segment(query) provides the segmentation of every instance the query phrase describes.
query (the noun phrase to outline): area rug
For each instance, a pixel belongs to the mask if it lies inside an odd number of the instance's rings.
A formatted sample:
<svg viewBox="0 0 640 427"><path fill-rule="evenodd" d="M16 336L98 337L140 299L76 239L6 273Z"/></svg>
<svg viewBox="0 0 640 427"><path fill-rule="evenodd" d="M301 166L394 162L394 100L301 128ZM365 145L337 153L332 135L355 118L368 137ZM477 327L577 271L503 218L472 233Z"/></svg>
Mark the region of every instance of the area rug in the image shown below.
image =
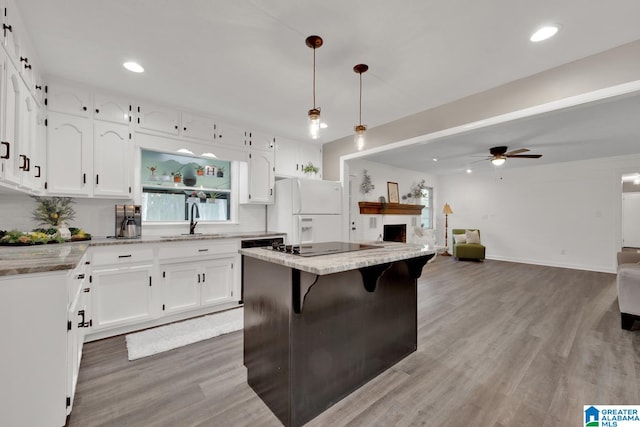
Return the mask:
<svg viewBox="0 0 640 427"><path fill-rule="evenodd" d="M235 331L241 330L243 326L243 307L170 324L127 335L126 340L129 361L148 356Z"/></svg>

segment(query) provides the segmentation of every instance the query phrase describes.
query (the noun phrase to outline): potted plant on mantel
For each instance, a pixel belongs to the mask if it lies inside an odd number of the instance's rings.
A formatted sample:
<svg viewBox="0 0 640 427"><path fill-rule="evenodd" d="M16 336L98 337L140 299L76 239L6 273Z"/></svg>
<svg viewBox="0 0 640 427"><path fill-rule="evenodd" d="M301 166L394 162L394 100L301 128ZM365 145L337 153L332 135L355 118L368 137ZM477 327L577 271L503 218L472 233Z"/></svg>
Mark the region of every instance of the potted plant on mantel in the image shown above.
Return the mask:
<svg viewBox="0 0 640 427"><path fill-rule="evenodd" d="M367 169L363 170L363 177L362 181L360 185L360 191L363 195L364 202L368 199L368 195L371 191L375 189L375 187L373 183L372 182L370 175L368 175Z"/></svg>

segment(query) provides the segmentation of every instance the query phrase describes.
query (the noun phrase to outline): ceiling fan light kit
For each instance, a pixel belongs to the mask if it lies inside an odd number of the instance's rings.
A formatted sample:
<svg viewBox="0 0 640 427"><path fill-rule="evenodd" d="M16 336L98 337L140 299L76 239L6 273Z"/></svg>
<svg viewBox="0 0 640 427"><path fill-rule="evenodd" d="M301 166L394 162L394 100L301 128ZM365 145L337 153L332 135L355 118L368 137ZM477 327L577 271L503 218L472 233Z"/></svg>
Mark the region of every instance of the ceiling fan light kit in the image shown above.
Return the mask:
<svg viewBox="0 0 640 427"><path fill-rule="evenodd" d="M316 78L315 74L316 68L316 49L323 45L323 40L320 36L312 35L306 38L305 42L308 47L313 49L313 108L308 111L309 127L309 132L312 139L318 139L320 128L320 108L316 107L316 99L315 82Z"/></svg>
<svg viewBox="0 0 640 427"><path fill-rule="evenodd" d="M531 150L524 148L511 151L507 153L508 147L506 146L497 146L489 149L491 155L488 158L494 166L500 166L505 163L507 158L522 158L535 159L543 157L541 154L521 154Z"/></svg>

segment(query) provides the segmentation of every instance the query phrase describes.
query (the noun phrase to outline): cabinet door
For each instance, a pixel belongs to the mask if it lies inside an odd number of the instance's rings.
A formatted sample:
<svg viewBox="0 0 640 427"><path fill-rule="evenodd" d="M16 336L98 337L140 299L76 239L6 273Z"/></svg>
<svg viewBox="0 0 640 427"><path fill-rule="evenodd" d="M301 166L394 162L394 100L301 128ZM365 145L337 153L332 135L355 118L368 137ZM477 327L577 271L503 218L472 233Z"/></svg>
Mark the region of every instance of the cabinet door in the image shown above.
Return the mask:
<svg viewBox="0 0 640 427"><path fill-rule="evenodd" d="M111 122L123 125L127 125L130 123L131 105L129 101L98 92L94 94L94 108L93 110L94 118L98 120Z"/></svg>
<svg viewBox="0 0 640 427"><path fill-rule="evenodd" d="M73 86L58 83L49 85L47 95L47 106L50 111L72 114L83 117L90 117L91 98L89 90Z"/></svg>
<svg viewBox="0 0 640 427"><path fill-rule="evenodd" d="M132 156L130 155L129 130L128 126L98 121L94 121L94 128L93 158L94 172L94 195L101 196L121 197L128 198L130 194L130 163Z"/></svg>
<svg viewBox="0 0 640 427"><path fill-rule="evenodd" d="M209 260L202 263L201 281L201 305L206 306L228 301L232 298L232 292L234 288L234 276L233 271L235 264L235 257L224 258Z"/></svg>
<svg viewBox="0 0 640 427"><path fill-rule="evenodd" d="M217 130L213 119L206 117L182 112L182 136L190 138L202 139L203 140L212 141L216 138Z"/></svg>
<svg viewBox="0 0 640 427"><path fill-rule="evenodd" d="M275 143L275 138L269 135L258 132L250 132L249 135L250 135L249 144L252 149L256 150L274 151Z"/></svg>
<svg viewBox="0 0 640 427"><path fill-rule="evenodd" d="M146 320L152 318L152 265L145 265L120 268L116 268L93 271L91 292L93 296L92 307L93 330L96 331Z"/></svg>
<svg viewBox="0 0 640 427"><path fill-rule="evenodd" d="M298 162L298 144L297 142L280 138L276 138L275 145L275 174L279 176L293 177L300 176L301 172L300 165Z"/></svg>
<svg viewBox="0 0 640 427"><path fill-rule="evenodd" d="M19 144L19 167L21 174L20 185L30 190L34 185L35 181L33 173L33 154L36 148L35 146L36 126L37 110L35 102L23 82L21 82L20 97L20 126L18 134Z"/></svg>
<svg viewBox="0 0 640 427"><path fill-rule="evenodd" d="M19 184L21 179L20 160L20 143L19 138L21 102L21 95L20 90L21 86L20 78L15 68L12 64L10 60L6 60L5 105L3 139L3 149L6 150L6 155L3 155L4 161L4 181L10 183Z"/></svg>
<svg viewBox="0 0 640 427"><path fill-rule="evenodd" d="M246 145L245 131L239 127L226 123L218 122L216 124L217 130L216 137L216 141L228 145L238 147L245 147Z"/></svg>
<svg viewBox="0 0 640 427"><path fill-rule="evenodd" d="M44 185L46 174L46 138L45 113L43 109L37 107L35 115L35 120L34 139L32 142L31 159L32 191L37 194L44 192Z"/></svg>
<svg viewBox="0 0 640 427"><path fill-rule="evenodd" d="M199 271L198 263L186 263L168 264L161 267L164 279L164 300L165 306L164 311L167 313L178 312L193 309L199 307L200 291L199 287L202 281L202 277Z"/></svg>
<svg viewBox="0 0 640 427"><path fill-rule="evenodd" d="M179 131L179 113L178 111L163 107L150 104L144 104L137 107L138 117L136 121L138 129L155 131L173 135L178 135Z"/></svg>
<svg viewBox="0 0 640 427"><path fill-rule="evenodd" d="M3 44L7 54L16 61L18 60L19 48L16 36L17 29L16 26L16 11L9 2L4 2L4 7L1 14L3 26L2 28L3 32ZM27 31L23 27L20 31Z"/></svg>
<svg viewBox="0 0 640 427"><path fill-rule="evenodd" d="M270 152L253 150L249 154L249 160L248 199L248 203L273 203L273 189L275 180L273 171L274 167L273 164L274 154Z"/></svg>
<svg viewBox="0 0 640 427"><path fill-rule="evenodd" d="M300 143L299 148L298 162L302 168L310 163L315 166L319 168L319 172L314 174L308 175L310 176L305 175L306 177L311 178L321 179L322 175L322 151L321 146L313 143Z"/></svg>
<svg viewBox="0 0 640 427"><path fill-rule="evenodd" d="M92 141L92 134L89 121L83 118L64 114L50 113L48 117L47 178L47 186L50 194L73 195L89 195L90 187L86 181L91 179Z"/></svg>

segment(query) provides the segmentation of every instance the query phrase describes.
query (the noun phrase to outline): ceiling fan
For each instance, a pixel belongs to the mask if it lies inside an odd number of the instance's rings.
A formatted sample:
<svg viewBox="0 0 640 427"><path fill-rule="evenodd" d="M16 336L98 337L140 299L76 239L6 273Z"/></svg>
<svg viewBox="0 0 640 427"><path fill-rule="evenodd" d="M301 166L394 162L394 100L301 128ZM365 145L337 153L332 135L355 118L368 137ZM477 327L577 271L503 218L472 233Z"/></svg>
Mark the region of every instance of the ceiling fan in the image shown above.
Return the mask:
<svg viewBox="0 0 640 427"><path fill-rule="evenodd" d="M506 146L498 146L489 149L491 155L486 158L490 160L493 165L498 166L503 165L507 158L524 158L535 159L543 157L541 154L520 154L531 150L524 148L511 151L507 153L508 147Z"/></svg>

